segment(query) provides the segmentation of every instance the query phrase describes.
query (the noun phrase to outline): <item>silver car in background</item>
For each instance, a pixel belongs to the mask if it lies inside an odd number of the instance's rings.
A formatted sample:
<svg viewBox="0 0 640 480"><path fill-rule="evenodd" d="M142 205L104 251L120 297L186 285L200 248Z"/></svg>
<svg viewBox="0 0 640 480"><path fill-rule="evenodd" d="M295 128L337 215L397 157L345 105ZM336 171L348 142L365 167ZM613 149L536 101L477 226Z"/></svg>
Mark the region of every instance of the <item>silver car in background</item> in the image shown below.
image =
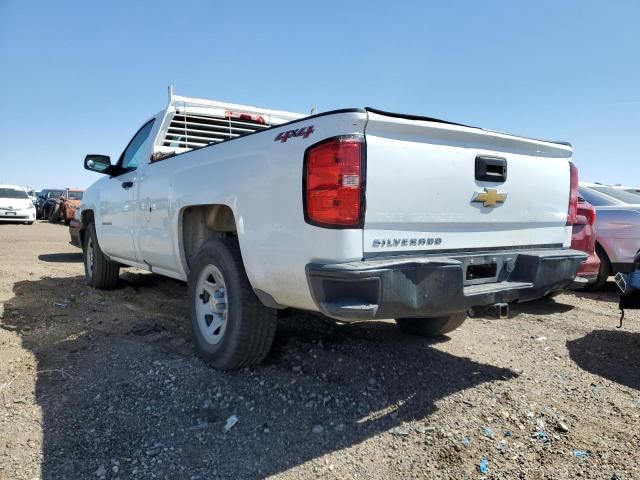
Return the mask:
<svg viewBox="0 0 640 480"><path fill-rule="evenodd" d="M618 189L624 190L628 192L635 193L640 195L640 187L630 187L622 185L611 185L611 187Z"/></svg>
<svg viewBox="0 0 640 480"><path fill-rule="evenodd" d="M596 252L602 262L597 281L587 286L586 290L594 290L603 286L609 276L619 272L627 272L631 271L634 256L640 248L640 194L626 191L622 189L599 184L580 184L579 195L596 208L596 219L595 223L596 235Z"/></svg>

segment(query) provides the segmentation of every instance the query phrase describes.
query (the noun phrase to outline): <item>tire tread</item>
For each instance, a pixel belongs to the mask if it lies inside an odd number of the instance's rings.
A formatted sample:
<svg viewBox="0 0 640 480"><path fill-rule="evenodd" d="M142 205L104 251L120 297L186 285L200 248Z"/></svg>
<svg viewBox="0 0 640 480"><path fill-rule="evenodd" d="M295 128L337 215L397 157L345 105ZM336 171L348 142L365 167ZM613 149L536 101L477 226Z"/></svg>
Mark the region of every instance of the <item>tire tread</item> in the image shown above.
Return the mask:
<svg viewBox="0 0 640 480"><path fill-rule="evenodd" d="M85 242L83 250L83 260L85 267L85 272L88 284L95 288L103 290L112 290L116 288L118 283L120 265L106 258L99 245L94 224L93 222L89 224L85 237ZM86 248L89 238L93 238L94 248L94 273L90 278L86 271Z"/></svg>
<svg viewBox="0 0 640 480"><path fill-rule="evenodd" d="M244 368L261 362L267 355L272 345L277 323L277 316L275 310L265 307L255 295L249 281L243 264L239 245L237 239L232 237L220 237L205 242L196 256L193 264L198 266L201 256L208 255L212 249L232 262L234 273L239 284L239 292L232 292L233 298L239 300L239 310L242 316L238 326L239 330L237 338L233 339L232 353L226 356L223 354L217 358L210 357L207 353L198 349L200 356L211 365L222 370L230 370ZM198 279L195 271L190 276L190 282L193 283ZM225 279L228 288L230 282ZM190 296L190 301L194 300Z"/></svg>

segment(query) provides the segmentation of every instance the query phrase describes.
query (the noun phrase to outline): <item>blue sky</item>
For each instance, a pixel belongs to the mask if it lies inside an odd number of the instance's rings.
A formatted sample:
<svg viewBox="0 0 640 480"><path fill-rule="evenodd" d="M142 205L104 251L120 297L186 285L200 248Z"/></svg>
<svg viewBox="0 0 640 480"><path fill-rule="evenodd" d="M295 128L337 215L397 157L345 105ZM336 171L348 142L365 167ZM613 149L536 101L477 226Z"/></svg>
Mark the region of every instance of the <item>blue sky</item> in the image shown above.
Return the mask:
<svg viewBox="0 0 640 480"><path fill-rule="evenodd" d="M172 83L180 94L303 112L314 106L323 111L336 108L370 106L397 112L421 114L502 131L572 142L582 180L640 185L640 2L634 0L605 2L569 1L516 2L512 1L321 2L111 1L107 2L0 0L0 181L40 187L88 186L99 176L81 169L85 153L103 153L117 156L144 119L165 107L167 84Z"/></svg>

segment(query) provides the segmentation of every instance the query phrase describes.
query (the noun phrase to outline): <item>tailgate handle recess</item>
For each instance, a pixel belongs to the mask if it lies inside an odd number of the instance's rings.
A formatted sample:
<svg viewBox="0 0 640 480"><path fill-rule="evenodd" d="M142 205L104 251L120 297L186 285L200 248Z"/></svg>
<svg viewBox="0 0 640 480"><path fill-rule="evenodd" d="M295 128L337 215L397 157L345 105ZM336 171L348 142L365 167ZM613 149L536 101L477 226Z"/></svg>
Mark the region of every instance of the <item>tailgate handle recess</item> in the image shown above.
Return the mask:
<svg viewBox="0 0 640 480"><path fill-rule="evenodd" d="M492 156L484 156L478 155L475 160L475 178L480 181L499 182L505 182L507 177L507 162L505 158Z"/></svg>

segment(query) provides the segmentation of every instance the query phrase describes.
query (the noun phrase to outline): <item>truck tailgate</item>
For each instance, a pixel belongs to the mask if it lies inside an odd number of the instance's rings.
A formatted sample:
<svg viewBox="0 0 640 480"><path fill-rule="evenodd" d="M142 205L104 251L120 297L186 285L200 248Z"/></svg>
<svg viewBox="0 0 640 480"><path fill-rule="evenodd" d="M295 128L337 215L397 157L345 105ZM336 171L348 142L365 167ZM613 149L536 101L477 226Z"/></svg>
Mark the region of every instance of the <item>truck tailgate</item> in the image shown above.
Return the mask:
<svg viewBox="0 0 640 480"><path fill-rule="evenodd" d="M572 148L568 145L530 139L440 122L386 115L370 112L365 132L367 149L366 182L366 208L363 242L365 257L403 253L463 251L476 251L519 248L569 247L572 227L566 226L570 187L570 167Z"/></svg>

